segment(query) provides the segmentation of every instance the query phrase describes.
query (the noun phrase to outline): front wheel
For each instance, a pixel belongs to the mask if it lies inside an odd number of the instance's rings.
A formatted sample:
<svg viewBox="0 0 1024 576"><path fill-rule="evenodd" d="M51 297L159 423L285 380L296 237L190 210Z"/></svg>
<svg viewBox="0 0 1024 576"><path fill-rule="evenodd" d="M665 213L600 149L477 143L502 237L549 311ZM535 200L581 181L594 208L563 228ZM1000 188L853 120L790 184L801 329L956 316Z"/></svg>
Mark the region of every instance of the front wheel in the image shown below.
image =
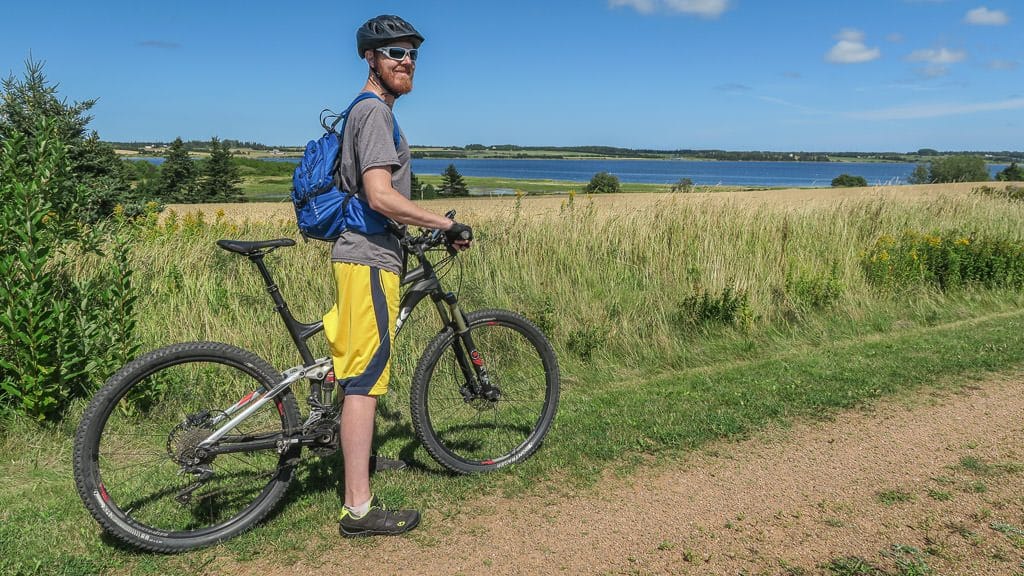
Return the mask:
<svg viewBox="0 0 1024 576"><path fill-rule="evenodd" d="M416 367L411 390L411 416L417 436L432 457L449 470L463 474L491 471L526 459L539 448L553 421L557 410L560 382L557 360L551 344L537 327L521 315L505 310L484 310L466 314L470 337L479 355L464 347L464 340L450 328L437 335L430 343Z"/></svg>
<svg viewBox="0 0 1024 576"><path fill-rule="evenodd" d="M101 388L86 409L75 438L73 463L76 487L88 510L107 532L132 545L156 552L176 552L210 545L237 535L263 518L283 496L292 476L301 448L288 440L300 428L297 404L289 389L267 401L208 450L200 444L235 414L252 405L282 379L275 369L256 355L225 343L191 342L164 347L139 357L118 371Z"/></svg>

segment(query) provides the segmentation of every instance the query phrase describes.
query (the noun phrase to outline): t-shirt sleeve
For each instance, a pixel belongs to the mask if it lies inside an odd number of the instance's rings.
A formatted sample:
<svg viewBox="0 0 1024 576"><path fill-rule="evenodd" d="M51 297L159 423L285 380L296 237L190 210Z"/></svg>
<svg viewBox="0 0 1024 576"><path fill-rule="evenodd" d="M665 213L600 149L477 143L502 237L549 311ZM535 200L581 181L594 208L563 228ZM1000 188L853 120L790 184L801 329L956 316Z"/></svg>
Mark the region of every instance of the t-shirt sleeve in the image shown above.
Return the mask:
<svg viewBox="0 0 1024 576"><path fill-rule="evenodd" d="M396 168L401 164L394 144L393 135L394 120L391 113L384 104L367 100L365 107L362 102L357 107L361 113L355 119L354 134L355 150L360 173L364 173L367 169L384 166Z"/></svg>

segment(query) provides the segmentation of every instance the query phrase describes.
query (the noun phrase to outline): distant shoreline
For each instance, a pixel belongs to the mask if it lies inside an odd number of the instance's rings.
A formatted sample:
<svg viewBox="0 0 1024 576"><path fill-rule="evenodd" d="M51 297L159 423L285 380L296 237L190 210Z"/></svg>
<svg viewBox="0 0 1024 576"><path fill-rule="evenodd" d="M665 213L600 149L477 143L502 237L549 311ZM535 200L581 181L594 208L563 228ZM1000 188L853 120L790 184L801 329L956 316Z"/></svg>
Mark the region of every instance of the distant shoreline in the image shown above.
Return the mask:
<svg viewBox="0 0 1024 576"><path fill-rule="evenodd" d="M730 151L724 150L638 150L610 147L527 147L507 146L477 147L449 147L411 146L412 159L447 160L651 160L701 162L731 161L736 162L768 162L891 163L927 163L946 156L957 155L981 156L989 164L1024 163L1024 151L951 151L943 152L927 149L909 153L887 152ZM305 148L289 146L271 149L238 147L231 150L237 157L269 161L285 158L300 158ZM131 158L162 158L166 147L162 144L144 143L111 143L118 155ZM204 143L195 142L188 149L191 156L202 157L206 154Z"/></svg>

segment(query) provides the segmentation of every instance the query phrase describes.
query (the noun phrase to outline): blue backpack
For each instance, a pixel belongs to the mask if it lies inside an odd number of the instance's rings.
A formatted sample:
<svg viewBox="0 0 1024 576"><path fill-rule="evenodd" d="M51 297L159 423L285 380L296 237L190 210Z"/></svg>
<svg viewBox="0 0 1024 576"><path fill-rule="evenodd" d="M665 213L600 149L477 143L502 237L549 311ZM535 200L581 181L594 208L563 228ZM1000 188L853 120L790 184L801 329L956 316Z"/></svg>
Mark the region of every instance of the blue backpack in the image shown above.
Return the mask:
<svg viewBox="0 0 1024 576"><path fill-rule="evenodd" d="M358 95L349 106L328 126L322 116L321 123L326 132L319 139L310 141L307 145L302 159L293 174L293 188L291 194L299 229L304 238L311 238L334 242L344 230L355 230L368 234L379 234L387 231L388 219L357 197L353 191L341 191L335 183L335 175L339 169L341 146L346 122L351 109L359 102L368 98L378 98L374 93L365 92ZM400 143L399 125L394 121L393 138L397 151ZM334 129L340 121L342 125L340 132Z"/></svg>

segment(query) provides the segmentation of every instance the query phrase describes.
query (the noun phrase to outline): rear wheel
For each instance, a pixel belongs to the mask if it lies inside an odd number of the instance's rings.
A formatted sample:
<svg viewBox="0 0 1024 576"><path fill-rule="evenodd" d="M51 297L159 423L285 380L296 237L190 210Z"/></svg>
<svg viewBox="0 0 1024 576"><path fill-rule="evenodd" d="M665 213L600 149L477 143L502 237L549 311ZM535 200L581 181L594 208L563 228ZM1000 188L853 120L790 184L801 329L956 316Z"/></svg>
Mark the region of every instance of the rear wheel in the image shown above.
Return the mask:
<svg viewBox="0 0 1024 576"><path fill-rule="evenodd" d="M411 411L414 427L418 437L432 457L447 469L460 473L486 472L524 460L538 449L550 428L557 410L560 381L556 356L548 340L538 328L519 314L502 310L486 310L469 313L467 317L471 338L480 356L470 363L481 362L492 391L482 390L476 372L468 380L458 357L470 358L461 338L449 328L431 341L418 364L413 378Z"/></svg>
<svg viewBox="0 0 1024 576"><path fill-rule="evenodd" d="M206 546L231 538L261 520L284 495L302 448L284 441L300 428L298 407L290 390L272 398L213 445L217 449L232 447L239 451L214 454L199 444L235 414L270 390L282 378L267 362L247 351L221 343L191 342L160 348L129 363L107 381L86 409L74 440L74 470L77 489L87 508L105 530L125 542L151 551L172 552Z"/></svg>

